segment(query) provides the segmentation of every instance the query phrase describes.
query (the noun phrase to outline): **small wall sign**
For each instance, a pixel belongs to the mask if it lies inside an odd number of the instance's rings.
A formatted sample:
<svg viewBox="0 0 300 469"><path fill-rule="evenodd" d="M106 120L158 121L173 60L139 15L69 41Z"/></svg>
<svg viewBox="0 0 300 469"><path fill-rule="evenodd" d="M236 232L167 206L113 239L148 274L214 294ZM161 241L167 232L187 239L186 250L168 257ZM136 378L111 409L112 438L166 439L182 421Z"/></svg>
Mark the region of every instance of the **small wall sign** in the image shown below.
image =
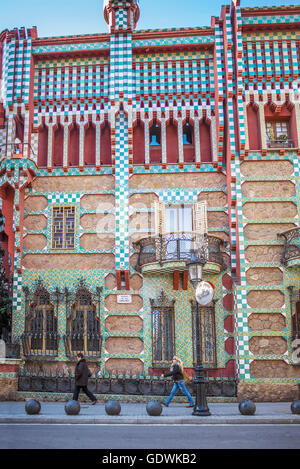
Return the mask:
<svg viewBox="0 0 300 469"><path fill-rule="evenodd" d="M125 304L123 303L127 304L132 303L132 295L117 295L117 303L122 304L120 303Z"/></svg>

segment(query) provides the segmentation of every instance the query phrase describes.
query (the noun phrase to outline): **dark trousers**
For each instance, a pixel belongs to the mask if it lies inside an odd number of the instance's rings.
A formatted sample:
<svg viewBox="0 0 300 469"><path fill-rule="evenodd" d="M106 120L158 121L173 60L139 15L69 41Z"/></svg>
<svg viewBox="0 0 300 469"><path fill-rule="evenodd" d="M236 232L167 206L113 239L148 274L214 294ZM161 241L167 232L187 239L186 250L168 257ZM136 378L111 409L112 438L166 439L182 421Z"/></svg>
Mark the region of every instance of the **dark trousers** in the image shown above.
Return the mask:
<svg viewBox="0 0 300 469"><path fill-rule="evenodd" d="M92 401L96 401L97 400L95 396L93 394L87 387L88 386L81 386L75 385L75 390L73 396L73 400L77 401L78 399L79 394L81 389Z"/></svg>

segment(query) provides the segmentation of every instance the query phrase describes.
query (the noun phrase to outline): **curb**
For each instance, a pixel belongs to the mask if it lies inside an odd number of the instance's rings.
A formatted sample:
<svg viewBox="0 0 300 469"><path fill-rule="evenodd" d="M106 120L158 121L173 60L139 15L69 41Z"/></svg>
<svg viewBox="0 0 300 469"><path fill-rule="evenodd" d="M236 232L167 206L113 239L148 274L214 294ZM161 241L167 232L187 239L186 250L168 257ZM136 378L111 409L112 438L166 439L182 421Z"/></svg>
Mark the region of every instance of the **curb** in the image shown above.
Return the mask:
<svg viewBox="0 0 300 469"><path fill-rule="evenodd" d="M269 417L249 416L245 418L244 416L230 417L189 417L179 418L160 416L162 417L119 417L121 416L95 417L70 416L55 417L57 416L50 417L38 416L22 416L14 417L1 415L0 420L0 424L86 424L109 425L136 425L140 424L145 425L207 425L233 424L237 425L252 424L256 425L263 424L285 425L294 424L300 425L300 417Z"/></svg>

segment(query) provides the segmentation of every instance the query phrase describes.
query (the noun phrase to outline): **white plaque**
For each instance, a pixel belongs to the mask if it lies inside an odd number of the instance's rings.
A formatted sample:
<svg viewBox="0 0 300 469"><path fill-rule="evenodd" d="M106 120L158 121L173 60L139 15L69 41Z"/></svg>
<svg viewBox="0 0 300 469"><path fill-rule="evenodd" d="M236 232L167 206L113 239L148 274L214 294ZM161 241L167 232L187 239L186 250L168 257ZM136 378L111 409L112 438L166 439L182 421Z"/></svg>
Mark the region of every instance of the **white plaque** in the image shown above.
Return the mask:
<svg viewBox="0 0 300 469"><path fill-rule="evenodd" d="M203 306L205 306L209 304L212 300L214 296L214 289L210 283L203 281L198 284L198 285L195 292L195 296L197 303Z"/></svg>
<svg viewBox="0 0 300 469"><path fill-rule="evenodd" d="M128 304L132 302L132 296L130 295L117 295L117 303L121 303L125 304L124 303Z"/></svg>

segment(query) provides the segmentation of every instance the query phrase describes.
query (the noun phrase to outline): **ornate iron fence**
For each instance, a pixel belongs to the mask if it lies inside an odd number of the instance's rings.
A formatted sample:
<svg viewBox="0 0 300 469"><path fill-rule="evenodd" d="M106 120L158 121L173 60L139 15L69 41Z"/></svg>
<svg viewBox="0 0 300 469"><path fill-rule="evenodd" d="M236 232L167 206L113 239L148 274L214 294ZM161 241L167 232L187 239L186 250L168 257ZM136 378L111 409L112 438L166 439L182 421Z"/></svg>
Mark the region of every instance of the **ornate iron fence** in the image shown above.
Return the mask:
<svg viewBox="0 0 300 469"><path fill-rule="evenodd" d="M185 261L189 260L194 249L195 243L197 243L197 233L191 232L180 232L176 233L170 233L154 237L144 238L135 243L135 247L139 248L138 259L134 270L141 271L142 266L153 263L159 263L161 264L166 261ZM221 266L223 271L226 267L224 259L224 253L221 249L224 243L222 239L216 236L211 235L207 235L208 251L208 262L215 263Z"/></svg>
<svg viewBox="0 0 300 469"><path fill-rule="evenodd" d="M126 375L121 374L101 375L95 372L89 380L89 388L93 393L101 395L125 395L160 396L166 396L170 394L173 384L172 380L167 378ZM19 369L18 380L18 390L24 392L64 393L73 393L75 382L72 370L63 371L47 372L41 368L39 372L28 369ZM208 378L206 375L207 385L207 395L213 397L237 397L237 382L236 378L220 377ZM195 395L195 386L192 380L187 385L189 391Z"/></svg>
<svg viewBox="0 0 300 469"><path fill-rule="evenodd" d="M300 259L300 227L297 227L279 234L278 233L278 237L284 237L284 244L282 253L281 258L281 262L284 266L290 261L296 259Z"/></svg>

